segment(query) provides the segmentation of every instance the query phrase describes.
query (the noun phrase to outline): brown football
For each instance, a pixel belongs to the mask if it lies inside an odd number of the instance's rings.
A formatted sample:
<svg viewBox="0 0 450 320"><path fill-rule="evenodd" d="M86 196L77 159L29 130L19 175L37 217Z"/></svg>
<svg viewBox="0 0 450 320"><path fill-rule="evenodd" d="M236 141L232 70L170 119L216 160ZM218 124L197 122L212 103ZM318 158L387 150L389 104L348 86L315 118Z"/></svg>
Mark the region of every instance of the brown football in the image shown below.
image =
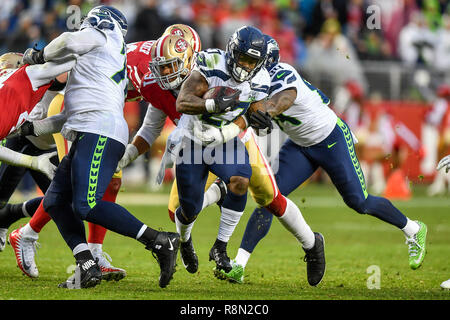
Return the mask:
<svg viewBox="0 0 450 320"><path fill-rule="evenodd" d="M213 99L219 96L226 96L233 95L237 90L230 87L222 86L215 86L217 87L213 87L207 90L203 96L203 99Z"/></svg>

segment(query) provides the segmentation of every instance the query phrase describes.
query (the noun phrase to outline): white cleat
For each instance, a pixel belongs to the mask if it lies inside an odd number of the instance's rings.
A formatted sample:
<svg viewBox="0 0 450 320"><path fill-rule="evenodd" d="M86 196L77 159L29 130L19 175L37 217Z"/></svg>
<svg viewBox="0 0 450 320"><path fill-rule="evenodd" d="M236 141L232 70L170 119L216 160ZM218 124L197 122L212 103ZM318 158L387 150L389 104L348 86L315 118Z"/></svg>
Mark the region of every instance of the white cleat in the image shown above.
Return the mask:
<svg viewBox="0 0 450 320"><path fill-rule="evenodd" d="M3 251L6 245L6 241L7 231L9 229L1 228L0 229L0 252Z"/></svg>
<svg viewBox="0 0 450 320"><path fill-rule="evenodd" d="M441 283L441 285L440 285L442 289L450 290L450 279L448 280L447 280Z"/></svg>
<svg viewBox="0 0 450 320"><path fill-rule="evenodd" d="M24 274L32 278L37 278L39 274L35 261L36 248L38 247L37 239L29 236L23 235L22 228L19 228L10 233L8 238L8 242L12 247L15 253L16 261L18 266Z"/></svg>
<svg viewBox="0 0 450 320"><path fill-rule="evenodd" d="M110 256L105 252L100 249L91 250L94 259L98 259L97 265L98 264L102 273L102 279L108 281L114 280L118 281L122 279L126 276L126 271L123 269L115 267L111 265L112 260Z"/></svg>

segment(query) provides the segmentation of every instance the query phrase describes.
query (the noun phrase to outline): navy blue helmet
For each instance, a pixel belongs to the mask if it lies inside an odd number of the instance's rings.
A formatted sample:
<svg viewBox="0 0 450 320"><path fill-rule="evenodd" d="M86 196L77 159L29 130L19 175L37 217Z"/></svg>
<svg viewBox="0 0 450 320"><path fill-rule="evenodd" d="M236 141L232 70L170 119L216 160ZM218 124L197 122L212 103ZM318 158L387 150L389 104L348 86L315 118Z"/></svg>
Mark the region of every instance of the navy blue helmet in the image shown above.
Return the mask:
<svg viewBox="0 0 450 320"><path fill-rule="evenodd" d="M278 44L274 38L270 36L265 34L264 37L266 41L267 45L267 59L265 65L266 69L269 70L278 63L279 63L280 59L280 49Z"/></svg>
<svg viewBox="0 0 450 320"><path fill-rule="evenodd" d="M124 37L126 36L128 28L128 23L126 17L117 9L111 6L102 5L93 8L89 12L87 16L84 20L82 25L80 29L83 29L88 24L95 28L102 29L107 29L114 30L114 21L118 24Z"/></svg>
<svg viewBox="0 0 450 320"><path fill-rule="evenodd" d="M231 74L236 81L241 82L251 79L264 65L267 55L267 45L262 32L257 28L250 26L244 26L235 31L228 41L226 48L227 65Z"/></svg>

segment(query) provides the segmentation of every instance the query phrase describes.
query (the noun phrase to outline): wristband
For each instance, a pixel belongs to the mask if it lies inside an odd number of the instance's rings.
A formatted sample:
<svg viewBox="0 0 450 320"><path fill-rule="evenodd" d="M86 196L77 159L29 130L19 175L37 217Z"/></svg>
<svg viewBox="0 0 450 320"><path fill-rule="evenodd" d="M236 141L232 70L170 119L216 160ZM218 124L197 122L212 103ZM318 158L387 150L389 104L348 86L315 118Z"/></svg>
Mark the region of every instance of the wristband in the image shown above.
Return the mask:
<svg viewBox="0 0 450 320"><path fill-rule="evenodd" d="M206 99L205 103L205 107L208 112L210 113L214 113L216 110L216 105L214 99Z"/></svg>
<svg viewBox="0 0 450 320"><path fill-rule="evenodd" d="M238 135L240 135L239 134L241 130L239 126L234 123L231 123L221 128L221 132L223 137L223 141L224 143L232 139Z"/></svg>

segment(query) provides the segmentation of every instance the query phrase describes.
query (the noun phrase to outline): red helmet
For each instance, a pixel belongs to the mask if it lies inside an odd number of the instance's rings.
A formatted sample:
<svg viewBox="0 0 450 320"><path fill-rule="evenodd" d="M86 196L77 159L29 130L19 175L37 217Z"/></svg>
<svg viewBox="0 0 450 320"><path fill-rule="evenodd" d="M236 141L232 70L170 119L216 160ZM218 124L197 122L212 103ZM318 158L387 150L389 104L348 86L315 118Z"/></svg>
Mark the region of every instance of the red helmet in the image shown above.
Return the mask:
<svg viewBox="0 0 450 320"><path fill-rule="evenodd" d="M449 97L450 95L450 85L446 84L442 84L437 88L437 92L436 92L439 97Z"/></svg>
<svg viewBox="0 0 450 320"><path fill-rule="evenodd" d="M345 86L350 93L351 97L354 99L359 99L363 98L364 94L362 87L355 81L354 80L350 80L346 82Z"/></svg>

